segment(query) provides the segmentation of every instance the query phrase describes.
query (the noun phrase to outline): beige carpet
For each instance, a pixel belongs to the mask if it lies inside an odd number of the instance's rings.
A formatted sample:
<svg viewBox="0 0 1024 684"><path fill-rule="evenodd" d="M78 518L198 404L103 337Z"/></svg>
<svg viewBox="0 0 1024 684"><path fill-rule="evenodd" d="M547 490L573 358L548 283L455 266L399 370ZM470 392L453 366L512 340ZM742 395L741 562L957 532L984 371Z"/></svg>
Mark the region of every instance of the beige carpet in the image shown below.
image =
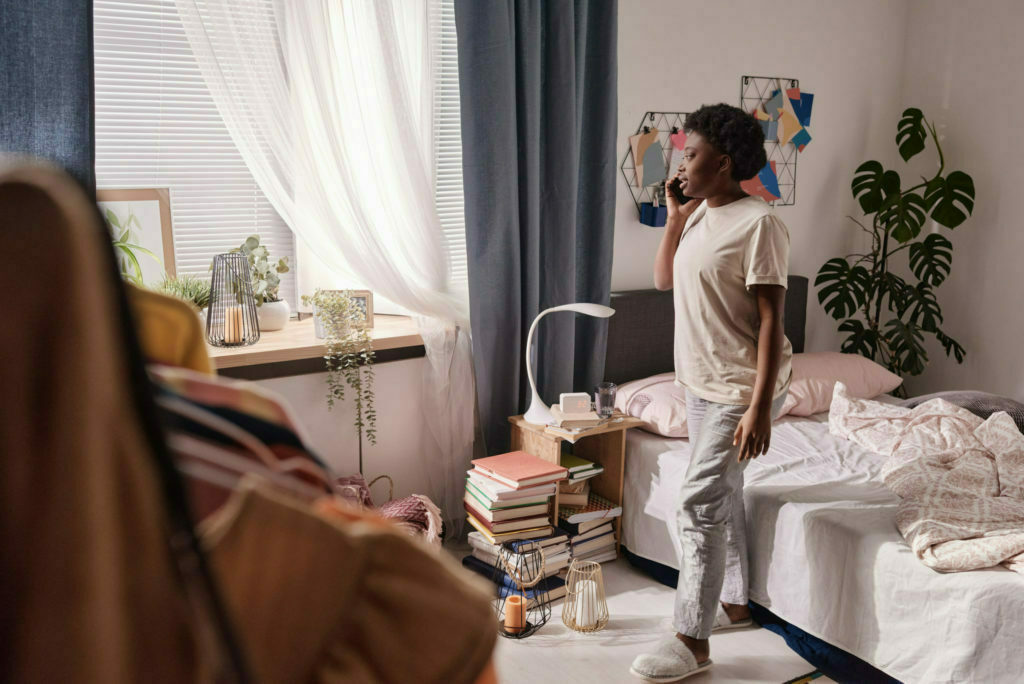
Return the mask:
<svg viewBox="0 0 1024 684"><path fill-rule="evenodd" d="M550 621L534 635L522 640L498 639L496 662L501 684L596 684L608 682L640 682L628 673L633 657L672 630L670 621L674 591L655 582L621 559L602 565L611 621L603 631L592 634L580 634L569 629L561 621L561 601L556 602ZM782 638L766 630L756 628L723 633L712 638L712 659L715 664L710 671L686 679L687 684L715 682L780 684L814 671L814 667L788 648ZM813 684L824 684L829 679L819 676Z"/></svg>

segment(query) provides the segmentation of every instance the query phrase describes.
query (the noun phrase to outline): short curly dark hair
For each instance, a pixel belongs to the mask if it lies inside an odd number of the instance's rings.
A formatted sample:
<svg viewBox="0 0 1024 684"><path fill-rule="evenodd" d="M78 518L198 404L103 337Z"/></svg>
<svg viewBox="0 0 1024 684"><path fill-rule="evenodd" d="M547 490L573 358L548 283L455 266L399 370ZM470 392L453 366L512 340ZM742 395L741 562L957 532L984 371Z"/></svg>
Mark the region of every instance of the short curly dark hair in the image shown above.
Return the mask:
<svg viewBox="0 0 1024 684"><path fill-rule="evenodd" d="M699 134L718 151L730 157L733 163L732 176L736 181L743 181L753 177L768 163L764 147L765 137L760 123L751 115L736 107L722 103L713 105L705 105L687 115L684 122L684 130L687 134L694 132Z"/></svg>

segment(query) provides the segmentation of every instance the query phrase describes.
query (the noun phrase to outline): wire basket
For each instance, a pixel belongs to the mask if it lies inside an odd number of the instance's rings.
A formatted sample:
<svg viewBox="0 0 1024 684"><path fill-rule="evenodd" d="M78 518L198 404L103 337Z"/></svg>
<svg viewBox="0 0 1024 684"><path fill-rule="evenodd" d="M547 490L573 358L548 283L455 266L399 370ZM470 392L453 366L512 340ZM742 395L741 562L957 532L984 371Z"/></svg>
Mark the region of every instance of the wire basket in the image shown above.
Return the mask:
<svg viewBox="0 0 1024 684"><path fill-rule="evenodd" d="M609 615L600 563L573 559L571 563L566 581L567 592L562 611L562 621L567 627L580 632L595 632L604 628L609 623Z"/></svg>
<svg viewBox="0 0 1024 684"><path fill-rule="evenodd" d="M210 298L206 321L206 337L210 344L220 347L244 346L254 344L260 337L256 306L252 291L250 266L245 254L218 254L214 258Z"/></svg>
<svg viewBox="0 0 1024 684"><path fill-rule="evenodd" d="M547 584L544 580L544 552L540 545L534 542L507 542L500 547L499 561L496 567L495 582L500 588L497 603L498 631L500 636L513 639L523 639L533 634L549 620L551 613L551 608Z"/></svg>

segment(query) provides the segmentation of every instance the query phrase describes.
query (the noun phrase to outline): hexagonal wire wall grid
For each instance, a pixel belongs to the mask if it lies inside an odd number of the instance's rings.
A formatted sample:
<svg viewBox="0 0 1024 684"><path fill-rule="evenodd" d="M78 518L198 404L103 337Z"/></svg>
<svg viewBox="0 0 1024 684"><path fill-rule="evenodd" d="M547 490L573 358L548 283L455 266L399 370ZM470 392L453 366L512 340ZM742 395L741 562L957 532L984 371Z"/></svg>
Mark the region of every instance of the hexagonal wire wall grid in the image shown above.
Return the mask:
<svg viewBox="0 0 1024 684"><path fill-rule="evenodd" d="M796 146L791 143L782 146L776 137L774 140L766 140L765 145L768 161L776 161L776 172L782 199L771 203L774 206L786 206L795 204L796 190L796 179L798 152ZM782 83L788 83L788 88L799 88L799 80L790 78L750 76L746 75L741 77L740 108L748 113L770 99L773 90L782 89Z"/></svg>
<svg viewBox="0 0 1024 684"><path fill-rule="evenodd" d="M634 134L640 134L646 128L658 128L657 140L661 144L667 178L668 166L672 151L670 138L671 134L682 128L687 112L649 112L645 113ZM628 146L620 166L620 170L630 190L639 215L641 202L653 202L653 197L650 191L653 186L639 186L636 179L635 166L631 149Z"/></svg>

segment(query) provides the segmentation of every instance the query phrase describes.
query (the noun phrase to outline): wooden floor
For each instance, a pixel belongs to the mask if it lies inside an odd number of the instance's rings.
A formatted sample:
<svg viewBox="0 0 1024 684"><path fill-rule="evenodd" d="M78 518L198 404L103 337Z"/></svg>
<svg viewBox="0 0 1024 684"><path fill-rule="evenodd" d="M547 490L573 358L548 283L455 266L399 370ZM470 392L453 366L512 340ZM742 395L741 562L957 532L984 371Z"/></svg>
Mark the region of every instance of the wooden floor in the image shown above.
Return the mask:
<svg viewBox="0 0 1024 684"><path fill-rule="evenodd" d="M556 602L550 621L534 635L522 640L497 639L496 662L501 684L595 684L642 681L629 675L629 667L634 657L656 643L662 636L671 632L671 617L674 592L633 568L623 559L602 565L611 621L603 631L592 634L580 634L569 629L561 621L561 601ZM780 684L813 672L815 668L787 647L782 638L766 630L755 628L714 635L711 641L713 666L709 671L685 680L687 684L703 684L715 682ZM812 684L824 684L832 680L818 676ZM469 550L451 549L458 558Z"/></svg>

